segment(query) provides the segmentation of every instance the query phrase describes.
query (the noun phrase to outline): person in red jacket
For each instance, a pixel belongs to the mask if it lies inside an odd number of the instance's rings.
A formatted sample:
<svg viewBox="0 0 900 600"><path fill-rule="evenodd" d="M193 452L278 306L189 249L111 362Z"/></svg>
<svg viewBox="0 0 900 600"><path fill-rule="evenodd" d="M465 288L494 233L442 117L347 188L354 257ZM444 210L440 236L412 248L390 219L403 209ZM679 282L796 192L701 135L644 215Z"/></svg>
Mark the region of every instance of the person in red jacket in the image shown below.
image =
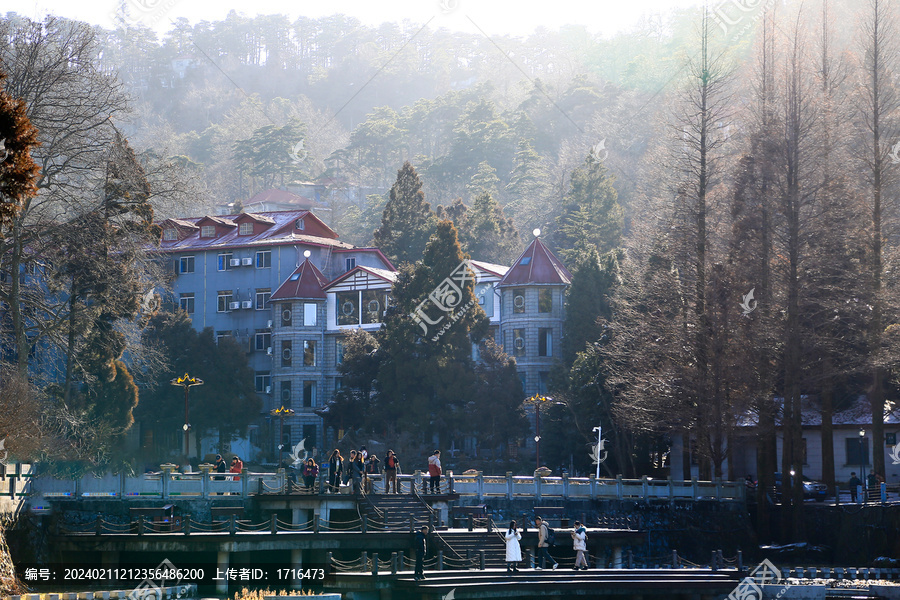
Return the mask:
<svg viewBox="0 0 900 600"><path fill-rule="evenodd" d="M428 460L428 470L430 477L430 493L434 494L436 493L440 493L440 481L442 472L440 460L440 450L435 450Z"/></svg>

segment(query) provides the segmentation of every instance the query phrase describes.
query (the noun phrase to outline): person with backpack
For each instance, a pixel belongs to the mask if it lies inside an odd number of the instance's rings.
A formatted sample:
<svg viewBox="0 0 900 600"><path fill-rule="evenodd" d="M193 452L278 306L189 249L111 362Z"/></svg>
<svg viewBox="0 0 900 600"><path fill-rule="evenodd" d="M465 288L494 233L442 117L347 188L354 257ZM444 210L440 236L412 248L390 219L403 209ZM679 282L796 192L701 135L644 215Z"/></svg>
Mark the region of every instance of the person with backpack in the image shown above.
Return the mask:
<svg viewBox="0 0 900 600"><path fill-rule="evenodd" d="M399 493L398 486L397 475L399 468L399 460L392 450L388 450L384 465L385 487L385 493ZM392 481L393 483L393 492L390 492Z"/></svg>
<svg viewBox="0 0 900 600"><path fill-rule="evenodd" d="M558 564L549 553L548 548L554 542L555 536L554 532L540 516L535 516L535 524L538 529L538 551L535 557L536 563L535 570L542 570L541 562L545 559L551 563L554 571L558 566Z"/></svg>
<svg viewBox="0 0 900 600"><path fill-rule="evenodd" d="M574 570L588 570L588 565L586 557L587 551L586 543L587 537L586 530L580 521L575 521L575 528L571 535L573 539L573 548L576 553L576 558Z"/></svg>

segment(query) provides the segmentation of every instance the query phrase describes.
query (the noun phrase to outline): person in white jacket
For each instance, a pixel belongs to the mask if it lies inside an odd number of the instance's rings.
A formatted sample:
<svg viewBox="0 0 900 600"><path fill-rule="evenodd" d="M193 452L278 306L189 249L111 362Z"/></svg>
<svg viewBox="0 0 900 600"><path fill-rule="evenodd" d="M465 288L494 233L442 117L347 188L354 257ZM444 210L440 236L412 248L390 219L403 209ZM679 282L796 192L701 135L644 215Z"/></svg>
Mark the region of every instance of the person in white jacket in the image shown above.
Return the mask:
<svg viewBox="0 0 900 600"><path fill-rule="evenodd" d="M517 563L522 560L521 550L519 542L521 539L521 533L517 531L517 525L515 520L510 522L509 528L505 535L506 551L507 574L518 572Z"/></svg>
<svg viewBox="0 0 900 600"><path fill-rule="evenodd" d="M586 543L587 537L585 528L580 521L575 521L575 528L571 535L573 539L573 548L576 553L576 558L574 570L587 570L588 568L586 557L587 552Z"/></svg>

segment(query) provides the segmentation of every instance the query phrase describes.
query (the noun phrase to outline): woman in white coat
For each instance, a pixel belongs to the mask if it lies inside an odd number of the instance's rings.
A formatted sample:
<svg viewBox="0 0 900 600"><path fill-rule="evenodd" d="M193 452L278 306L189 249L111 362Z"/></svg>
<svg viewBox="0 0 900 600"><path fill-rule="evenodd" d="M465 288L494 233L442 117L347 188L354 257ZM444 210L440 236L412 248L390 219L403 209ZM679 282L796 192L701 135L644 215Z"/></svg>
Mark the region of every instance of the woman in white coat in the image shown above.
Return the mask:
<svg viewBox="0 0 900 600"><path fill-rule="evenodd" d="M587 552L586 543L587 537L586 530L580 521L575 521L575 528L571 535L573 539L573 548L577 555L575 563L574 570L586 570L588 569L586 557Z"/></svg>
<svg viewBox="0 0 900 600"><path fill-rule="evenodd" d="M517 531L517 525L515 520L510 522L509 528L505 535L506 551L507 574L518 572L517 563L522 560L521 550L519 542L521 539L521 533Z"/></svg>

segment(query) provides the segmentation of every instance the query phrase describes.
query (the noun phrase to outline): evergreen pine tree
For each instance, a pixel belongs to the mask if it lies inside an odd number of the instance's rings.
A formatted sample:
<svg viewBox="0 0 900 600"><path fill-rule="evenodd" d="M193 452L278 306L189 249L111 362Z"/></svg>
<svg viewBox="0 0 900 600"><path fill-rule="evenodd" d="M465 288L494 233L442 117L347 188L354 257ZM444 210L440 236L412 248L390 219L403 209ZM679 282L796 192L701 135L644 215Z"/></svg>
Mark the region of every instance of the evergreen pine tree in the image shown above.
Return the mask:
<svg viewBox="0 0 900 600"><path fill-rule="evenodd" d="M374 233L373 240L374 245L379 248L393 261L397 264L404 262L414 262L421 257L433 227L434 216L421 188L422 183L415 169L408 161L398 172L396 181L390 191L389 199L383 211L381 225Z"/></svg>

